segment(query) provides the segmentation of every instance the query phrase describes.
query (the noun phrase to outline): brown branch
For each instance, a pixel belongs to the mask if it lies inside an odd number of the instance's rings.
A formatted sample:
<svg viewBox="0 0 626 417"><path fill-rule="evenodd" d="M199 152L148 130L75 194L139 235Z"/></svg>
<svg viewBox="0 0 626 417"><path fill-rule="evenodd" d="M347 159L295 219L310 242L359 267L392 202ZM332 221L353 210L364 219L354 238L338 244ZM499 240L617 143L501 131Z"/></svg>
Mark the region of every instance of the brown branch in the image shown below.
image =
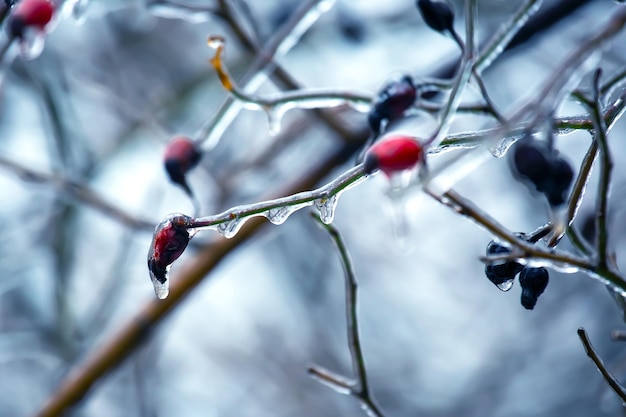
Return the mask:
<svg viewBox="0 0 626 417"><path fill-rule="evenodd" d="M584 328L579 328L577 332L586 353L593 362L613 391L619 396L623 403L626 403L626 390L607 369L604 363L592 346L588 336Z"/></svg>

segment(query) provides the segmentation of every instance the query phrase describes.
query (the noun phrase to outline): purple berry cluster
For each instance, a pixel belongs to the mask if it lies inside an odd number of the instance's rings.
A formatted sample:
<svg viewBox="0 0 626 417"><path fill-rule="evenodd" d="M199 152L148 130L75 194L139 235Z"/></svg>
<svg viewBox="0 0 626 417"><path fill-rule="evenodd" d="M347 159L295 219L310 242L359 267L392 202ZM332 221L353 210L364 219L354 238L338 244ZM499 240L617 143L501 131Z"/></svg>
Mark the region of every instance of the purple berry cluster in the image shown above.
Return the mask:
<svg viewBox="0 0 626 417"><path fill-rule="evenodd" d="M508 291L512 286L516 275L519 274L519 283L522 289L521 298L521 303L523 307L529 310L533 309L539 297L544 291L547 286L549 279L549 274L546 268L524 266L515 261L506 261L501 263L489 264L485 266L485 274L488 279L502 291ZM511 252L510 248L493 240L488 243L486 250L487 255L507 254Z"/></svg>
<svg viewBox="0 0 626 417"><path fill-rule="evenodd" d="M533 187L539 192L545 195L549 204L554 207L563 205L567 200L567 193L574 177L574 171L568 162L560 156L558 152L545 144L527 137L521 140L515 145L513 150L512 165L515 176L522 181Z"/></svg>

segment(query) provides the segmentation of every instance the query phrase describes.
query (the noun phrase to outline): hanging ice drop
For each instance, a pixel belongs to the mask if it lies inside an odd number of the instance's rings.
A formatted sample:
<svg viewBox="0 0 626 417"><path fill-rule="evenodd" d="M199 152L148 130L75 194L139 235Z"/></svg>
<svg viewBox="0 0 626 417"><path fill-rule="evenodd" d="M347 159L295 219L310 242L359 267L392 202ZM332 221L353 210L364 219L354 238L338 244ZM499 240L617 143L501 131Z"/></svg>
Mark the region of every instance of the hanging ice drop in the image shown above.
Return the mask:
<svg viewBox="0 0 626 417"><path fill-rule="evenodd" d="M337 203L337 196L336 194L329 197L323 197L319 199L315 200L314 204L320 214L320 220L325 224L329 224L333 223L335 210Z"/></svg>

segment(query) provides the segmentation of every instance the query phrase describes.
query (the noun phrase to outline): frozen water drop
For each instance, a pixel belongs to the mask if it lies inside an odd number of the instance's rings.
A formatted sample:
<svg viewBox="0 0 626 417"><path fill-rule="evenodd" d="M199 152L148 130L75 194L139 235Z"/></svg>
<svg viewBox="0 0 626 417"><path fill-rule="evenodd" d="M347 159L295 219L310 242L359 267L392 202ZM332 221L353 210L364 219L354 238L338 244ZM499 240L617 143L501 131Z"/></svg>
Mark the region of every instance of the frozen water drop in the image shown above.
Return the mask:
<svg viewBox="0 0 626 417"><path fill-rule="evenodd" d="M160 299L164 299L168 297L169 293L169 266L165 270L164 276L160 278L163 279L163 282L151 273L151 278L154 289L156 296Z"/></svg>
<svg viewBox="0 0 626 417"><path fill-rule="evenodd" d="M217 225L217 231L224 237L228 239L233 238L237 233L243 225L244 221L236 217L233 219Z"/></svg>
<svg viewBox="0 0 626 417"><path fill-rule="evenodd" d="M268 128L270 135L275 136L279 134L281 130L282 117L284 113L284 109L277 107L273 107L273 108L265 110L267 116L268 124Z"/></svg>
<svg viewBox="0 0 626 417"><path fill-rule="evenodd" d="M507 137L503 139L497 140L493 145L489 147L489 150L494 157L498 158L502 158L513 144L523 136L517 135L515 136Z"/></svg>
<svg viewBox="0 0 626 417"><path fill-rule="evenodd" d="M294 211L292 207L288 206L283 206L285 207L280 207L269 210L266 215L268 219L272 224L279 225L283 224Z"/></svg>
<svg viewBox="0 0 626 417"><path fill-rule="evenodd" d="M24 59L31 60L37 58L41 54L43 50L45 45L46 34L44 31L38 30L27 30L25 36L20 40L19 45L20 54Z"/></svg>
<svg viewBox="0 0 626 417"><path fill-rule="evenodd" d="M497 288L502 291L505 292L509 291L513 286L514 282L514 278L507 280L500 283L496 284Z"/></svg>
<svg viewBox="0 0 626 417"><path fill-rule="evenodd" d="M409 242L412 229L411 215L415 210L414 204L418 204L418 197L413 193L409 193L407 188L390 188L386 194L388 198L386 204L390 219L392 228L392 233L395 240L395 243L399 245L399 249L406 251L410 250Z"/></svg>
<svg viewBox="0 0 626 417"><path fill-rule="evenodd" d="M335 210L337 203L337 196L336 194L329 197L323 197L315 201L314 205L320 213L320 220L325 224L329 224L333 223Z"/></svg>

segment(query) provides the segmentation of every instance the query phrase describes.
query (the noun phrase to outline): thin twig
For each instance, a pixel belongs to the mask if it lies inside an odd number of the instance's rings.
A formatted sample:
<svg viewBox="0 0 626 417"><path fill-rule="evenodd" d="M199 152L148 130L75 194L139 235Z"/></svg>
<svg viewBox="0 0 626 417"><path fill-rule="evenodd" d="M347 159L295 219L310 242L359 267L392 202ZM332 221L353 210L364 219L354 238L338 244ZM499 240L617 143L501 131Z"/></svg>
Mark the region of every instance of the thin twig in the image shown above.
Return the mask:
<svg viewBox="0 0 626 417"><path fill-rule="evenodd" d="M626 390L607 369L604 363L597 353L594 349L584 328L581 327L576 331L582 343L586 353L593 362L611 388L619 397L623 403L626 403Z"/></svg>
<svg viewBox="0 0 626 417"><path fill-rule="evenodd" d="M358 329L357 300L357 294L358 284L349 254L341 235L335 227L324 222L317 215L313 214L313 218L317 220L326 230L330 235L338 250L344 271L346 292L346 315L348 342L353 367L353 371L356 376L356 383L347 385L344 380L336 378L333 374L316 367L311 367L308 372L326 383L349 390L349 394L357 398L368 415L383 417L382 412L372 397Z"/></svg>
<svg viewBox="0 0 626 417"><path fill-rule="evenodd" d="M608 263L607 245L608 237L607 223L608 201L610 190L613 163L607 139L607 126L602 116L600 100L599 85L599 80L601 75L601 71L599 68L595 73L593 85L593 100L594 104L591 109L592 119L595 127L594 136L600 149L601 157L599 185L596 204L596 238L599 266L605 268Z"/></svg>

